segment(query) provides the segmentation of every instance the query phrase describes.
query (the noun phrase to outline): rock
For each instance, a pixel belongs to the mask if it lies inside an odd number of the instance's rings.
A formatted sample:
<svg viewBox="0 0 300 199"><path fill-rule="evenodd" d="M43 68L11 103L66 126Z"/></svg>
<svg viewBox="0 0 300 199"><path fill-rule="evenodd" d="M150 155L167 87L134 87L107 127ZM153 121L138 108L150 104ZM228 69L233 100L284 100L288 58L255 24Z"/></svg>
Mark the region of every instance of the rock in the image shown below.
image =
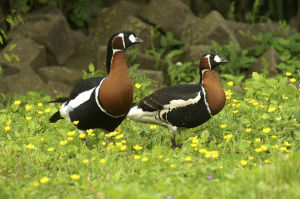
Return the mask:
<svg viewBox="0 0 300 199"><path fill-rule="evenodd" d="M46 47L56 58L58 63L62 64L73 54L76 47L76 42L73 41L74 36L73 31L69 28L68 23L63 14L57 8L49 6L31 13L27 14L24 18L24 24L21 24L11 31L10 31L8 35L10 39L18 35L28 36Z"/></svg>
<svg viewBox="0 0 300 199"><path fill-rule="evenodd" d="M186 55L184 59L184 61L199 61L205 54L210 53L213 51L213 47L210 45L193 45L189 47L188 48L186 51Z"/></svg>
<svg viewBox="0 0 300 199"><path fill-rule="evenodd" d="M133 61L133 63L127 63L132 65L135 64L139 64L139 68L142 69L155 70L156 64L155 58L153 56L138 52L137 56L136 57L136 60ZM127 57L130 56L134 56L136 55L133 55L134 51L131 50L127 52Z"/></svg>
<svg viewBox="0 0 300 199"><path fill-rule="evenodd" d="M31 39L22 36L18 36L11 41L1 53L0 56L0 64L9 64L9 62L5 59L3 55L5 53L11 56L14 55L18 56L19 60L19 64L14 58L13 61L18 68L18 66L22 67L22 65L29 65L35 71L37 71L39 67L47 65L46 51L44 46L37 43ZM13 44L16 48L10 49Z"/></svg>
<svg viewBox="0 0 300 199"><path fill-rule="evenodd" d="M196 21L196 17L194 16L192 12L182 1L178 0L163 0L165 1L157 0L151 0L147 6L143 9L141 9L140 14L142 18L151 23L158 26L165 32L173 32L176 37L180 37L182 32L190 25Z"/></svg>
<svg viewBox="0 0 300 199"><path fill-rule="evenodd" d="M99 69L106 71L106 62L107 50L107 46L101 45L103 46L99 46L98 49L97 59L96 64L96 68Z"/></svg>
<svg viewBox="0 0 300 199"><path fill-rule="evenodd" d="M268 65L268 71L270 76L274 76L278 74L278 72L276 68L276 66L279 62L278 61L278 56L277 51L273 48L271 48L265 52L251 67L247 72L246 76L250 77L253 72L263 73L263 72L265 69L265 64L263 60L264 59L265 59Z"/></svg>
<svg viewBox="0 0 300 199"><path fill-rule="evenodd" d="M47 92L49 95L54 97L62 94L66 96L68 96L72 90L73 86L67 85L61 82L52 81L52 80L47 83Z"/></svg>
<svg viewBox="0 0 300 199"><path fill-rule="evenodd" d="M299 33L300 31L300 12L298 12L297 16L294 17L289 20L289 25L293 28L295 28Z"/></svg>
<svg viewBox="0 0 300 199"><path fill-rule="evenodd" d="M65 67L57 66L50 66L48 67L41 67L38 72L39 76L47 83L50 81L56 82L60 82L65 84L73 86L81 79L82 75L83 74L75 70L70 69Z"/></svg>
<svg viewBox="0 0 300 199"><path fill-rule="evenodd" d="M248 48L256 44L256 42L252 39L252 35L253 35L251 30L254 27L249 24L240 22L232 21L227 20L226 22L228 27L233 33L235 37L239 43L241 48ZM247 30L249 32L247 33ZM248 35L248 34L249 33L251 34Z"/></svg>
<svg viewBox="0 0 300 199"><path fill-rule="evenodd" d="M213 11L207 15L203 20L200 20L196 23L192 25L184 31L183 35L183 39L184 41L186 46L197 45L211 45L213 41L217 42L222 45L228 44L231 40L239 45L238 41L237 40L234 35L233 31L228 27L224 18L216 11Z"/></svg>
<svg viewBox="0 0 300 199"><path fill-rule="evenodd" d="M22 65L22 67L16 67L13 65L2 65L2 67L7 68L3 71L5 71L9 70L11 72L5 72L1 75L0 76L0 93L16 93L25 94L29 91L39 91L45 88L45 85L38 75L37 75L29 65Z"/></svg>
<svg viewBox="0 0 300 199"><path fill-rule="evenodd" d="M150 87L152 89L156 89L160 88L163 84L164 82L163 73L162 71L152 70L139 69L135 72L137 72L137 74L145 74L148 78L152 80L152 83Z"/></svg>

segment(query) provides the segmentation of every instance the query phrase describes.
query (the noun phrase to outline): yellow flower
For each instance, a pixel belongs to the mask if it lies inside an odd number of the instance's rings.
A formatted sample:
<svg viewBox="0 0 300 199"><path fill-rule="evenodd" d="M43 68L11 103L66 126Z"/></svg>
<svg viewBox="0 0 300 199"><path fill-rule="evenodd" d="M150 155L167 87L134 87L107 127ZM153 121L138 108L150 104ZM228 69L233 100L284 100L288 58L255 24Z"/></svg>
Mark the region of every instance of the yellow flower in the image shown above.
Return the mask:
<svg viewBox="0 0 300 199"><path fill-rule="evenodd" d="M51 152L55 150L53 149L55 148L51 147L46 150L49 152Z"/></svg>
<svg viewBox="0 0 300 199"><path fill-rule="evenodd" d="M222 165L218 167L220 168L219 169L221 170L225 167Z"/></svg>
<svg viewBox="0 0 300 199"><path fill-rule="evenodd" d="M296 79L295 78L291 78L289 81L292 83L296 82Z"/></svg>
<svg viewBox="0 0 300 199"><path fill-rule="evenodd" d="M86 159L81 162L84 164L88 164L89 161L90 160Z"/></svg>
<svg viewBox="0 0 300 199"><path fill-rule="evenodd" d="M266 107L264 105L260 105L260 109L261 107L262 109Z"/></svg>
<svg viewBox="0 0 300 199"><path fill-rule="evenodd" d="M231 141L229 140L234 136L231 134L227 134L229 135L225 135L224 138L226 141L227 142Z"/></svg>
<svg viewBox="0 0 300 199"><path fill-rule="evenodd" d="M201 148L203 149L199 149L199 151L201 154L205 154L207 151L208 150Z"/></svg>
<svg viewBox="0 0 300 199"><path fill-rule="evenodd" d="M60 142L61 147L62 146L66 145L68 141L66 140L64 140Z"/></svg>
<svg viewBox="0 0 300 199"><path fill-rule="evenodd" d="M275 139L279 137L274 135L270 137L274 138L272 139Z"/></svg>
<svg viewBox="0 0 300 199"><path fill-rule="evenodd" d="M140 150L144 147L138 146L140 145L135 145L133 148L138 151L139 150Z"/></svg>
<svg viewBox="0 0 300 199"><path fill-rule="evenodd" d="M269 164L270 164L270 160L265 160L264 163Z"/></svg>
<svg viewBox="0 0 300 199"><path fill-rule="evenodd" d="M170 167L172 168L176 168L176 164L171 164Z"/></svg>
<svg viewBox="0 0 300 199"><path fill-rule="evenodd" d="M193 137L192 142L194 144L198 144L199 140L196 138L195 140Z"/></svg>
<svg viewBox="0 0 300 199"><path fill-rule="evenodd" d="M151 130L155 130L157 127L157 125L150 125L150 128Z"/></svg>
<svg viewBox="0 0 300 199"><path fill-rule="evenodd" d="M106 142L103 141L101 144L104 146L106 146Z"/></svg>
<svg viewBox="0 0 300 199"><path fill-rule="evenodd" d="M279 121L283 118L280 117L277 117L276 120Z"/></svg>
<svg viewBox="0 0 300 199"><path fill-rule="evenodd" d="M81 134L80 133L79 138L83 139L87 136L85 134Z"/></svg>
<svg viewBox="0 0 300 199"><path fill-rule="evenodd" d="M197 147L197 143L191 143L192 148L193 147Z"/></svg>
<svg viewBox="0 0 300 199"><path fill-rule="evenodd" d="M169 158L165 158L164 161L164 162L168 162L170 159Z"/></svg>
<svg viewBox="0 0 300 199"><path fill-rule="evenodd" d="M78 180L80 177L80 175L76 174L74 174L69 177L73 180Z"/></svg>
<svg viewBox="0 0 300 199"><path fill-rule="evenodd" d="M102 158L101 160L100 158L100 163L103 164L106 162L106 159Z"/></svg>
<svg viewBox="0 0 300 199"><path fill-rule="evenodd" d="M214 159L218 157L218 152L216 151L206 151L205 156L207 158L209 158Z"/></svg>
<svg viewBox="0 0 300 199"><path fill-rule="evenodd" d="M126 143L126 140L124 140L120 141L124 144Z"/></svg>
<svg viewBox="0 0 300 199"><path fill-rule="evenodd" d="M29 116L24 117L27 119L25 120L31 120L33 118Z"/></svg>
<svg viewBox="0 0 300 199"><path fill-rule="evenodd" d="M253 130L251 128L247 128L246 127L245 132L249 133Z"/></svg>
<svg viewBox="0 0 300 199"><path fill-rule="evenodd" d="M158 157L160 159L164 158L163 157L163 155L159 154Z"/></svg>
<svg viewBox="0 0 300 199"><path fill-rule="evenodd" d="M32 144L28 144L27 146L26 144L26 148L31 149L35 148L36 147Z"/></svg>
<svg viewBox="0 0 300 199"><path fill-rule="evenodd" d="M291 76L292 74L290 72L286 72L285 75L287 76Z"/></svg>
<svg viewBox="0 0 300 199"><path fill-rule="evenodd" d="M37 106L41 107L42 105L43 107L43 103L38 103Z"/></svg>
<svg viewBox="0 0 300 199"><path fill-rule="evenodd" d="M261 139L260 138L256 138L255 141L256 142L261 142Z"/></svg>
<svg viewBox="0 0 300 199"><path fill-rule="evenodd" d="M93 133L93 129L90 129L86 130L86 131L88 135L92 135Z"/></svg>
<svg viewBox="0 0 300 199"><path fill-rule="evenodd" d="M10 126L6 126L4 129L6 130L4 131L8 131L12 129L11 128Z"/></svg>
<svg viewBox="0 0 300 199"><path fill-rule="evenodd" d="M136 83L135 86L135 87L139 89L139 87L140 89L142 85L140 83Z"/></svg>
<svg viewBox="0 0 300 199"><path fill-rule="evenodd" d="M122 145L120 148L121 151L125 151L127 147L125 146L127 145Z"/></svg>
<svg viewBox="0 0 300 199"><path fill-rule="evenodd" d="M267 147L263 145L261 147L262 151L267 151Z"/></svg>
<svg viewBox="0 0 300 199"><path fill-rule="evenodd" d="M288 100L288 97L284 95L281 97L286 100L287 98Z"/></svg>
<svg viewBox="0 0 300 199"><path fill-rule="evenodd" d="M282 109L282 105L279 105L278 108L281 109Z"/></svg>
<svg viewBox="0 0 300 199"><path fill-rule="evenodd" d="M114 144L115 143L109 143L108 146L109 149L113 149L115 147Z"/></svg>
<svg viewBox="0 0 300 199"><path fill-rule="evenodd" d="M137 160L138 160L142 157L138 155L134 155L134 159Z"/></svg>
<svg viewBox="0 0 300 199"><path fill-rule="evenodd" d="M240 164L243 166L247 165L247 161L246 160L242 160L241 159Z"/></svg>
<svg viewBox="0 0 300 199"><path fill-rule="evenodd" d="M34 182L32 185L37 188L38 186L39 188L40 183L38 182Z"/></svg>
<svg viewBox="0 0 300 199"><path fill-rule="evenodd" d="M253 160L255 158L253 156L249 156L248 159L249 160Z"/></svg>
<svg viewBox="0 0 300 199"><path fill-rule="evenodd" d="M290 143L286 141L285 143L284 141L284 145L287 147L291 146L291 144Z"/></svg>
<svg viewBox="0 0 300 199"><path fill-rule="evenodd" d="M280 147L277 145L273 145L272 148L274 149L278 149Z"/></svg>
<svg viewBox="0 0 300 199"><path fill-rule="evenodd" d="M258 105L258 102L253 102L253 105L256 106Z"/></svg>
<svg viewBox="0 0 300 199"><path fill-rule="evenodd" d="M258 152L262 152L262 148L255 148L255 151Z"/></svg>
<svg viewBox="0 0 300 199"><path fill-rule="evenodd" d="M189 156L185 158L185 161L189 162L193 159Z"/></svg>
<svg viewBox="0 0 300 199"><path fill-rule="evenodd" d="M121 126L117 127L115 131L117 132L121 132L121 127L119 127Z"/></svg>
<svg viewBox="0 0 300 199"><path fill-rule="evenodd" d="M270 133L271 129L269 128L265 128L261 131L266 134Z"/></svg>
<svg viewBox="0 0 300 199"><path fill-rule="evenodd" d="M286 151L287 149L287 147L280 147L281 152L282 151Z"/></svg>
<svg viewBox="0 0 300 199"><path fill-rule="evenodd" d="M238 103L240 101L236 99L231 100L235 103Z"/></svg>
<svg viewBox="0 0 300 199"><path fill-rule="evenodd" d="M13 104L16 105L20 105L21 103L21 101L20 100L16 100L16 102L15 100Z"/></svg>
<svg viewBox="0 0 300 199"><path fill-rule="evenodd" d="M9 126L12 122L12 120L10 118L8 121L7 119L6 125Z"/></svg>
<svg viewBox="0 0 300 199"><path fill-rule="evenodd" d="M227 127L227 125L225 124L221 124L220 127L221 128L223 129Z"/></svg>
<svg viewBox="0 0 300 199"><path fill-rule="evenodd" d="M67 139L68 141L72 141L73 139L73 137L68 137Z"/></svg>
<svg viewBox="0 0 300 199"><path fill-rule="evenodd" d="M27 104L26 106L25 104L25 110L28 111L32 108L32 105Z"/></svg>
<svg viewBox="0 0 300 199"><path fill-rule="evenodd" d="M40 183L44 184L48 182L49 180L49 178L48 177L44 177L40 179Z"/></svg>
<svg viewBox="0 0 300 199"><path fill-rule="evenodd" d="M117 142L116 145L118 147L122 146L122 143L121 142Z"/></svg>
<svg viewBox="0 0 300 199"><path fill-rule="evenodd" d="M78 125L79 121L73 121L74 126L75 125Z"/></svg>
<svg viewBox="0 0 300 199"><path fill-rule="evenodd" d="M48 108L46 109L45 110L46 114L47 113L51 112L51 110L52 109Z"/></svg>
<svg viewBox="0 0 300 199"><path fill-rule="evenodd" d="M75 135L75 131L70 131L66 134L69 136L70 136L70 137Z"/></svg>
<svg viewBox="0 0 300 199"><path fill-rule="evenodd" d="M248 87L245 87L242 89L247 90L248 90Z"/></svg>
<svg viewBox="0 0 300 199"><path fill-rule="evenodd" d="M236 114L240 111L237 110L232 111L234 114Z"/></svg>
<svg viewBox="0 0 300 199"><path fill-rule="evenodd" d="M140 160L143 162L147 162L148 160L148 158L146 157L144 157Z"/></svg>
<svg viewBox="0 0 300 199"><path fill-rule="evenodd" d="M121 134L117 136L116 135L115 139L122 139L124 136L124 134Z"/></svg>
<svg viewBox="0 0 300 199"><path fill-rule="evenodd" d="M274 107L270 107L268 110L269 113L273 112L277 109Z"/></svg>
<svg viewBox="0 0 300 199"><path fill-rule="evenodd" d="M227 81L227 85L231 87L231 85L232 87L234 83L232 82L234 81L229 81L228 83Z"/></svg>

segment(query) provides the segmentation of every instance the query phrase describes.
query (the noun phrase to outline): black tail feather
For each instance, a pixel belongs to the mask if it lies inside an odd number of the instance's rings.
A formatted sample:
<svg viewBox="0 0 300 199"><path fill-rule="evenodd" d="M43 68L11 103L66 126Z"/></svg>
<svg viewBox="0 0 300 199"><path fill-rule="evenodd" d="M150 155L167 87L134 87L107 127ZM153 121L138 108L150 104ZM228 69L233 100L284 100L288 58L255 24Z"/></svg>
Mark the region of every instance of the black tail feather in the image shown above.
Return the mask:
<svg viewBox="0 0 300 199"><path fill-rule="evenodd" d="M49 103L61 103L65 102L69 100L69 97L61 97L63 98L58 98L52 101L47 102Z"/></svg>
<svg viewBox="0 0 300 199"><path fill-rule="evenodd" d="M55 123L57 120L62 119L63 119L61 116L59 111L57 111L57 112L53 114L51 118L49 119L50 123Z"/></svg>

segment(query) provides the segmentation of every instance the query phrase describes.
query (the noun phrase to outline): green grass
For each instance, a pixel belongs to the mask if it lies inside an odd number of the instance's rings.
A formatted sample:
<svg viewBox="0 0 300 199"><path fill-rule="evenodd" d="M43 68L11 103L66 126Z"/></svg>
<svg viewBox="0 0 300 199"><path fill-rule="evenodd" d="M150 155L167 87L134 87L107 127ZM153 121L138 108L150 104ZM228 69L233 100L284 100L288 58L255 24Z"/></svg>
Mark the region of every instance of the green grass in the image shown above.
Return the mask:
<svg viewBox="0 0 300 199"><path fill-rule="evenodd" d="M166 128L137 123L126 119L115 134L106 135L100 130L95 130L87 136L87 145L82 142L77 131L72 136L67 133L77 129L64 119L54 124L49 124L48 119L58 109L58 105L45 103L51 98L41 94L32 92L25 96L2 96L0 116L0 198L161 198L171 197L176 198L289 198L300 198L300 159L299 142L300 138L299 123L299 90L289 82L290 77L279 76L274 78L265 78L261 75L255 75L240 85L229 86L223 82L228 98L227 103L223 111L200 127L183 131L181 136L177 136L177 141L183 144L181 149L172 149L170 140L171 136ZM142 82L142 87L136 90L135 100L143 96L146 91ZM79 179L75 180L70 177L74 174L80 175ZM44 183L39 182L44 177L48 177L48 181ZM134 150L135 145L142 146L141 150ZM263 133L263 129L268 128L270 132ZM67 140L66 145L61 145L63 140ZM245 132L247 128L251 128L251 132ZM125 150L121 151L121 146L126 146ZM137 161L133 156L140 157ZM221 129L222 124L227 126ZM54 147L53 151L47 150Z"/></svg>

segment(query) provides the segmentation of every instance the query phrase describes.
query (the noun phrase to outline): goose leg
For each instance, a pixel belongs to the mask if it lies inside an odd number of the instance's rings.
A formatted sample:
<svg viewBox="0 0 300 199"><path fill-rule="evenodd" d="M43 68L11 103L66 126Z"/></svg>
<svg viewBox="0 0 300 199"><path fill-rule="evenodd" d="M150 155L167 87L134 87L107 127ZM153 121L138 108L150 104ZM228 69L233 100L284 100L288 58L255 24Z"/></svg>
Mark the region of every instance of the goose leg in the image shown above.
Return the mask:
<svg viewBox="0 0 300 199"><path fill-rule="evenodd" d="M175 147L181 148L182 145L180 144L176 144L176 140L175 137L176 139L176 134L180 134L180 132L177 127L172 127L174 128L170 128L170 133L173 134L173 138L171 138L172 148L177 148Z"/></svg>

